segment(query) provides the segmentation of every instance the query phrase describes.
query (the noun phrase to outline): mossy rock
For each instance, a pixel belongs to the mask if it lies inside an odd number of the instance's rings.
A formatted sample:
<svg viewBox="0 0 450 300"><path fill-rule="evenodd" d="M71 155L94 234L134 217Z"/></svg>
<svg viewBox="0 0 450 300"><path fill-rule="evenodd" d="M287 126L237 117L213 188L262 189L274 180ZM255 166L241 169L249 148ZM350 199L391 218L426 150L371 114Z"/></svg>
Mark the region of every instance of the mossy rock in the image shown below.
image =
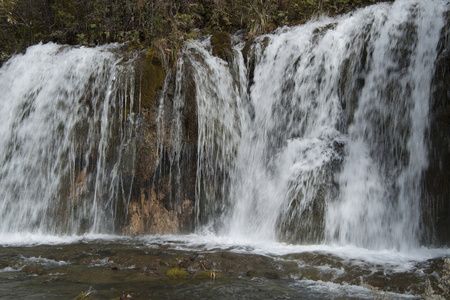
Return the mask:
<svg viewBox="0 0 450 300"><path fill-rule="evenodd" d="M277 28L277 26L273 23L269 23L266 27L266 32L272 32L276 30Z"/></svg>
<svg viewBox="0 0 450 300"><path fill-rule="evenodd" d="M145 59L143 64L141 81L141 107L147 109L153 104L158 91L162 88L165 76L165 74L162 63L156 52L152 50L148 50L145 55Z"/></svg>
<svg viewBox="0 0 450 300"><path fill-rule="evenodd" d="M244 59L244 61L247 65L248 58L252 45L255 40L254 36L247 41L245 45L241 51Z"/></svg>
<svg viewBox="0 0 450 300"><path fill-rule="evenodd" d="M188 272L184 270L180 270L177 268L173 268L167 271L167 278L170 279L189 279L190 277L191 276L187 273Z"/></svg>
<svg viewBox="0 0 450 300"><path fill-rule="evenodd" d="M217 32L212 35L212 36L210 40L211 41L212 49L212 53L213 55L222 59L228 62L231 62L233 57L233 51L231 47L231 38L229 34L225 32Z"/></svg>

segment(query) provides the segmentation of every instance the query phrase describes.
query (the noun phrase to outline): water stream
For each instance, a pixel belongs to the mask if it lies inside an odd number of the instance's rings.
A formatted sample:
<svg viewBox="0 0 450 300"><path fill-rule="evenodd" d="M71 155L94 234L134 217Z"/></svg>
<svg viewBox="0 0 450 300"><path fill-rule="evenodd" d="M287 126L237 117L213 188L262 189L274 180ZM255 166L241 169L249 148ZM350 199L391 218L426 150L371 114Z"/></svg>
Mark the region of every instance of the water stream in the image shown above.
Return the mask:
<svg viewBox="0 0 450 300"><path fill-rule="evenodd" d="M337 19L324 18L295 28L282 28L270 35L259 37L248 52L246 65L242 56L242 44L235 45L233 61L226 62L210 55L208 40L204 44L192 43L187 50L189 59L194 60L199 98L199 173L214 179L214 193L200 194L209 187L200 186L198 192L200 219L219 233L246 240L281 240L305 243L349 244L370 249L406 249L419 246L422 236L422 174L427 167L428 147L426 137L429 124L428 106L438 42L445 22L443 16L449 7L445 1L398 1L391 5L377 5Z"/></svg>
<svg viewBox="0 0 450 300"><path fill-rule="evenodd" d="M0 216L1 221L0 234L5 235L17 233L72 234L88 232L109 233L114 231L114 221L118 216L118 202L127 200L126 194L122 197L119 167L125 142L118 142L116 149L110 149L114 138L125 141L129 134L121 124L128 106L139 105L131 97L135 94L129 89L134 89L132 70L118 53L119 45L104 46L95 49L66 47L54 44L32 46L25 54L14 57L0 69L1 106L0 111L3 125L0 136ZM133 116L129 114L128 118L133 122Z"/></svg>

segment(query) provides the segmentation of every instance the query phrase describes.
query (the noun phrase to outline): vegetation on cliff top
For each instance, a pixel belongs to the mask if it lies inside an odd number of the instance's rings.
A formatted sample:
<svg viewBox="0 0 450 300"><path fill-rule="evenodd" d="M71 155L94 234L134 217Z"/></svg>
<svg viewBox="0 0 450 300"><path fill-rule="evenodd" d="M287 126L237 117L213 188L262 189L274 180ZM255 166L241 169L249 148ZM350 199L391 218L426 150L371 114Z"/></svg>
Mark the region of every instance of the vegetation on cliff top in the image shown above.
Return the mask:
<svg viewBox="0 0 450 300"><path fill-rule="evenodd" d="M359 7L389 0L253 0L249 1L233 0L107 0L0 0L0 62L5 60L10 54L22 51L28 46L41 42L45 43L50 41L66 44L95 45L113 42L128 42L131 48L153 48L164 62L173 62L185 40L193 38L200 34L222 31L232 33L240 29L245 29L250 37L268 32L279 26L299 24L321 13L332 15L343 13Z"/></svg>

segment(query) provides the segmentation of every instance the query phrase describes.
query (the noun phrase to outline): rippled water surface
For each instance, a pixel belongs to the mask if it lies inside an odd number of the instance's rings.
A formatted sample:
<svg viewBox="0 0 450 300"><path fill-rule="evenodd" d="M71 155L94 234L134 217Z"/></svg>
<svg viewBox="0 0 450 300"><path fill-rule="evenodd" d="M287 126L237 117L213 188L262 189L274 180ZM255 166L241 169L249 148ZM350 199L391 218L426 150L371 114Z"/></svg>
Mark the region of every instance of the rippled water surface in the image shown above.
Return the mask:
<svg viewBox="0 0 450 300"><path fill-rule="evenodd" d="M360 299L371 299L376 296L385 295L393 299L405 298L418 299L424 291L426 278L435 286L442 270L443 258L450 255L450 251L443 249L437 250L423 249L408 253L392 251L371 251L359 248L316 245L298 246L279 243L263 244L247 244L221 237L192 235L184 236L146 236L133 238L109 236L57 237L30 236L23 238L10 236L0 249L0 299L72 299L89 290L93 299L113 299L127 295L139 299ZM183 278L172 278L167 272L175 268L185 272ZM32 243L33 239L41 239L41 243Z"/></svg>

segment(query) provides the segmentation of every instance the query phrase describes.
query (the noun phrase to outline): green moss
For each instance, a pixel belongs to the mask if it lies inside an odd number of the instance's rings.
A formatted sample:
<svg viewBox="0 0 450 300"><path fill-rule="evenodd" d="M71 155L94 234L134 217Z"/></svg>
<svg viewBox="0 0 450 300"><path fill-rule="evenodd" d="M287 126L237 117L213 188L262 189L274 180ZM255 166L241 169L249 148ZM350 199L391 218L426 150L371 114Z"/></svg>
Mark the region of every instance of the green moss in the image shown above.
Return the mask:
<svg viewBox="0 0 450 300"><path fill-rule="evenodd" d="M170 279L186 279L190 278L189 274L184 270L180 270L177 268L173 268L167 271L167 278Z"/></svg>
<svg viewBox="0 0 450 300"><path fill-rule="evenodd" d="M276 30L277 26L273 23L269 23L266 28L266 32L271 32L275 30Z"/></svg>
<svg viewBox="0 0 450 300"><path fill-rule="evenodd" d="M142 71L141 88L141 107L145 109L149 109L154 100L158 90L161 88L164 81L165 74L164 72L162 63L157 54L152 50L148 50L145 56L145 59Z"/></svg>
<svg viewBox="0 0 450 300"><path fill-rule="evenodd" d="M212 50L212 54L226 61L230 61L232 57L231 38L229 34L225 32L217 32L212 35L211 40Z"/></svg>
<svg viewBox="0 0 450 300"><path fill-rule="evenodd" d="M187 40L188 39L192 39L193 40L198 38L199 34L199 32L195 30L191 30L187 32L185 36Z"/></svg>

